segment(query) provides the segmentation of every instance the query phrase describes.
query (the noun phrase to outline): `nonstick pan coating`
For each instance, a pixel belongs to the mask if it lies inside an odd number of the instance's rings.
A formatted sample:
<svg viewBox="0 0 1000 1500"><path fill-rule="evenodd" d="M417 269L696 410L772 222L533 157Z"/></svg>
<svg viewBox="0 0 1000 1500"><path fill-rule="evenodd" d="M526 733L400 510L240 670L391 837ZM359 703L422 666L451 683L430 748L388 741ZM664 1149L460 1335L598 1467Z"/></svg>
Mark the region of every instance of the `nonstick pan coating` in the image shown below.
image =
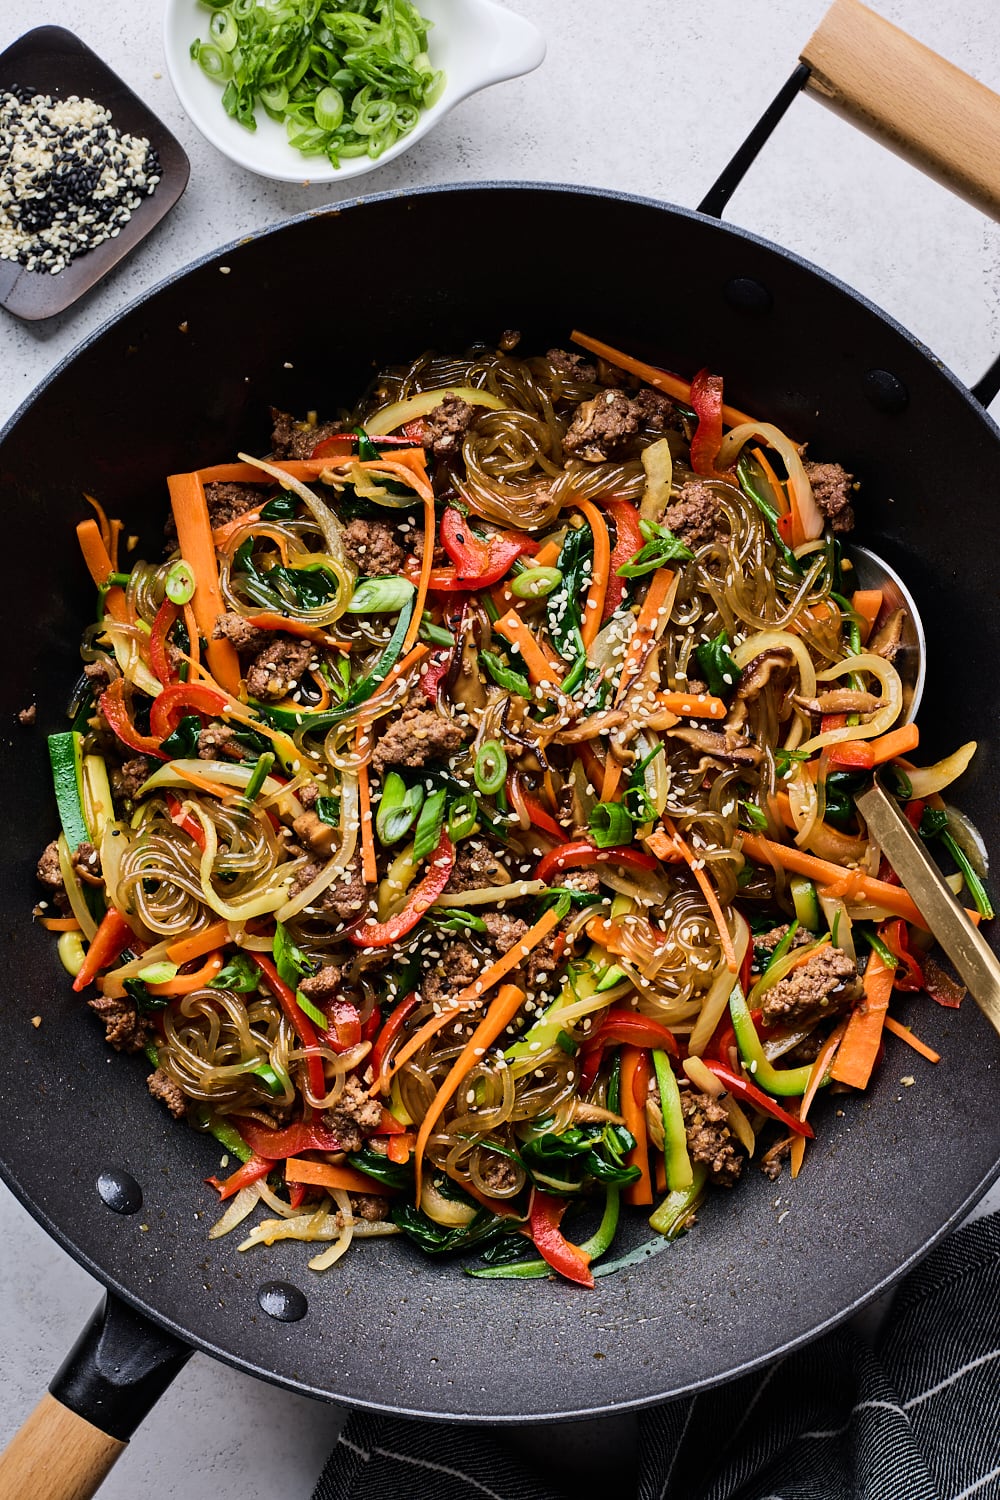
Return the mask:
<svg viewBox="0 0 1000 1500"><path fill-rule="evenodd" d="M981 749L958 797L994 850L1000 848L995 745L1000 637L992 569L1000 454L997 429L955 379L899 327L846 288L774 246L695 214L613 194L536 186L484 185L378 197L302 217L210 257L161 286L88 341L23 408L0 440L5 547L2 598L6 710L1 779L9 809L2 891L6 959L0 1013L0 1171L25 1204L71 1253L129 1302L207 1352L289 1387L366 1406L461 1419L519 1419L607 1410L714 1383L816 1334L886 1285L960 1219L997 1174L1000 1145L992 1102L1000 1045L970 999L956 1012L916 996L909 1012L944 1059L935 1070L893 1040L877 1082L865 1098L824 1099L816 1112L819 1135L800 1180L770 1183L754 1169L733 1193L714 1193L695 1230L662 1255L582 1290L564 1284L479 1282L392 1239L360 1246L325 1277L308 1272L304 1247L288 1244L239 1256L235 1236L211 1243L205 1235L219 1210L201 1180L219 1167L219 1146L172 1121L145 1091L143 1060L113 1055L59 965L51 936L30 923L36 856L56 830L43 735L61 726L81 629L94 604L73 538L86 490L143 534L138 556L157 554L166 507L165 474L266 447L269 405L299 412L350 402L381 364L522 330L527 351L565 342L572 325L686 374L704 365L725 374L728 400L778 422L820 457L840 460L863 480L859 534L907 578L923 614L931 649L921 755L927 761L973 737ZM277 1280L300 1288L308 1307L300 1321L281 1322L261 1311L258 1289ZM112 1212L97 1189L102 1174L124 1171L142 1188L138 1212ZM14 712L37 701L37 726L20 728ZM650 1237L640 1214L629 1242Z"/></svg>

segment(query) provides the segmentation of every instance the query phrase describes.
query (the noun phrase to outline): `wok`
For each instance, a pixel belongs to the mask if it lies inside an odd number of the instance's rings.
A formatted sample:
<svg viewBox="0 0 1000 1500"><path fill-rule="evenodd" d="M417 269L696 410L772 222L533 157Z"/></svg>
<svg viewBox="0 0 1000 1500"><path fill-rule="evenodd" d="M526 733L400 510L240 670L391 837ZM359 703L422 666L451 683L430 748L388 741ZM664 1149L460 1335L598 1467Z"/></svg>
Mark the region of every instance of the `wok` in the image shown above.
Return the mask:
<svg viewBox="0 0 1000 1500"><path fill-rule="evenodd" d="M813 1337L885 1288L962 1218L1000 1172L1000 1141L990 1099L1000 1044L976 1006L945 1011L918 997L919 1032L946 1060L903 1090L892 1062L865 1097L826 1103L808 1168L792 1189L754 1174L733 1193L712 1195L695 1230L664 1254L600 1281L592 1294L562 1283L477 1282L393 1239L364 1245L324 1278L308 1273L301 1245L237 1255L234 1238L206 1239L216 1209L201 1181L219 1166L219 1146L172 1121L146 1091L142 1059L108 1056L99 1027L71 993L49 935L30 923L34 860L56 827L42 735L63 725L81 625L93 608L72 535L84 490L143 530L139 556L158 549L166 500L164 475L265 445L269 404L296 411L348 402L380 366L430 346L452 351L516 326L529 350L565 341L572 325L681 372L707 365L725 374L728 400L767 416L862 478L861 535L907 579L927 624L929 655L922 752L928 761L971 737L981 746L960 798L993 849L1000 848L995 739L1000 683L984 666L1000 657L991 550L1000 462L1000 434L974 398L902 328L845 286L790 254L708 216L623 195L541 185L484 184L378 196L299 217L204 259L142 298L85 343L29 400L0 438L0 468L9 555L34 565L7 571L2 602L8 712L37 701L37 728L6 733L0 752L0 778L13 802L0 893L8 948L0 1023L1 1174L50 1234L109 1288L109 1298L0 1467L3 1493L87 1496L192 1347L308 1395L433 1418L511 1422L637 1406L720 1381ZM498 275L484 278L479 261L450 250L486 229L501 250ZM324 296L342 266L364 267L370 296ZM979 133L996 126L998 100L981 89ZM962 186L985 203L991 189L985 180ZM935 69L905 37L902 54ZM650 1237L640 1215L629 1244Z"/></svg>

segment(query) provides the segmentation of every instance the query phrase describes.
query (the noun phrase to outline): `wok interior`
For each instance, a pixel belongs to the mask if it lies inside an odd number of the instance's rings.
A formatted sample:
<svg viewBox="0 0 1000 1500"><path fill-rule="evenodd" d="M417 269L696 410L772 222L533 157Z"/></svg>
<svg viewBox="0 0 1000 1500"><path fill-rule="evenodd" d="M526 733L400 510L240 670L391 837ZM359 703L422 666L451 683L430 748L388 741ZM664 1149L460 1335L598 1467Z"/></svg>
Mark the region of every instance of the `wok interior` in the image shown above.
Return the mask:
<svg viewBox="0 0 1000 1500"><path fill-rule="evenodd" d="M142 1062L106 1054L100 1028L70 991L48 934L30 925L34 860L55 829L43 735L59 727L78 668L77 641L93 603L72 533L90 492L142 537L134 556L159 554L168 474L266 447L269 405L297 412L349 404L380 366L431 348L452 353L516 327L528 352L565 342L573 326L688 375L704 364L725 376L727 400L773 421L861 477L858 538L894 565L913 591L928 634L928 685L921 715L923 761L976 737L981 749L959 798L994 849L1000 835L991 771L998 696L991 666L1000 643L990 584L992 508L1000 454L993 424L917 346L868 306L804 265L729 228L632 199L541 188L457 188L316 213L219 255L165 286L91 341L33 401L0 442L7 567L3 603L9 692L3 778L13 805L2 888L8 958L0 1025L3 1163L8 1180L52 1231L99 1275L191 1339L244 1367L320 1394L432 1415L499 1419L572 1413L643 1401L724 1378L838 1317L921 1251L992 1179L1000 1152L988 1101L998 1044L970 1000L956 1013L917 996L909 1011L945 1062L904 1090L898 1080L918 1067L896 1049L868 1097L825 1105L820 1141L796 1184L755 1176L732 1195L717 1194L694 1231L663 1255L600 1282L594 1294L551 1283L478 1283L396 1241L369 1243L323 1279L309 1274L294 1244L238 1255L231 1239L207 1241L215 1207L201 1180L219 1165L219 1147L165 1118L142 1084ZM281 1325L260 1314L257 1286L282 1277L302 1287L310 1306L302 1323ZM141 1214L112 1215L93 1186L107 1167L126 1167L144 1187ZM21 729L12 716L34 700L38 725ZM651 1236L638 1213L627 1244Z"/></svg>

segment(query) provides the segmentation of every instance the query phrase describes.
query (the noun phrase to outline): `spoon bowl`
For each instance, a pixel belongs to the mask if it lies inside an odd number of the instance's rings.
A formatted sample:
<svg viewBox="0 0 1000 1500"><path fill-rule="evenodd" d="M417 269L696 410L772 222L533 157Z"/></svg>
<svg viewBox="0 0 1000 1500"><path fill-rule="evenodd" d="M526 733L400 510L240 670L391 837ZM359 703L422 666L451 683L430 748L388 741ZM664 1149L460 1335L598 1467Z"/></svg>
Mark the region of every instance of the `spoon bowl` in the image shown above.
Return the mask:
<svg viewBox="0 0 1000 1500"><path fill-rule="evenodd" d="M864 546L852 545L849 554L858 586L862 590L879 590L882 594L882 603L871 634L873 639L881 632L891 630L898 622L899 644L893 663L900 676L903 687L903 709L899 723L911 722L916 716L924 689L926 657L926 640L920 616L910 591L893 568L874 552Z"/></svg>

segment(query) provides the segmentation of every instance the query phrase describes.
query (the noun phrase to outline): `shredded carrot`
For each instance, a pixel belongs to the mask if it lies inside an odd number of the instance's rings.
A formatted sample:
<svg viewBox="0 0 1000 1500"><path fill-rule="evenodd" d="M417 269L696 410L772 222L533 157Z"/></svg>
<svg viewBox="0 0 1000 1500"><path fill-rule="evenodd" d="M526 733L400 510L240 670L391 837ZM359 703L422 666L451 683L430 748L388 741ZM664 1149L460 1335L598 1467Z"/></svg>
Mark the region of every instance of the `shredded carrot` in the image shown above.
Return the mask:
<svg viewBox="0 0 1000 1500"><path fill-rule="evenodd" d="M778 478L764 450L757 446L752 451L753 457L758 461L773 492L779 514L786 514L789 508L789 502L788 495L784 486Z"/></svg>
<svg viewBox="0 0 1000 1500"><path fill-rule="evenodd" d="M110 539L109 552L114 570L119 571L119 547L120 539L123 529L123 524L120 519L112 518L109 523L110 527Z"/></svg>
<svg viewBox="0 0 1000 1500"><path fill-rule="evenodd" d="M368 768L368 763L364 762L358 765L359 816L362 845L362 878L366 884L374 884L378 878L376 855L372 827L372 818ZM365 740L366 730L364 726L358 725L355 738L355 750L360 751Z"/></svg>
<svg viewBox="0 0 1000 1500"><path fill-rule="evenodd" d="M394 1074L440 1030L466 1011L480 1004L486 992L520 964L560 921L557 909L551 906L533 925L519 942L480 973L475 982L462 990L451 1004L425 1022L396 1054L389 1068L384 1068L371 1093L376 1093L388 1084Z"/></svg>
<svg viewBox="0 0 1000 1500"><path fill-rule="evenodd" d="M179 550L192 569L196 582L192 605L197 628L207 641L207 654L213 674L225 690L235 695L240 689L240 668L235 648L229 639L214 639L214 628L225 609L219 585L217 561L203 483L197 473L169 475L167 482L177 531Z"/></svg>
<svg viewBox="0 0 1000 1500"><path fill-rule="evenodd" d="M675 691L660 691L655 694L656 702L659 708L681 717L702 718L721 720L726 717L728 710L724 700L705 693L699 694L684 693Z"/></svg>
<svg viewBox="0 0 1000 1500"><path fill-rule="evenodd" d="M428 493L423 495L424 509L424 541L420 575L410 623L402 647L403 654L407 653L416 641L420 626L427 596L433 564L434 538L436 521L433 491L428 488Z"/></svg>
<svg viewBox="0 0 1000 1500"><path fill-rule="evenodd" d="M431 1102L418 1130L414 1151L416 1202L419 1207L421 1201L423 1157L432 1133L446 1106L466 1076L476 1065L518 1013L525 999L525 991L513 984L504 984L493 999L484 1016L463 1048Z"/></svg>
<svg viewBox="0 0 1000 1500"><path fill-rule="evenodd" d="M638 1047L626 1045L621 1048L621 1061L619 1107L627 1128L636 1140L636 1146L628 1155L628 1165L640 1167L640 1177L625 1187L623 1195L626 1202L633 1205L650 1205L653 1198L649 1161L649 1146L644 1101L641 1105L636 1098L636 1082L649 1077L649 1055Z"/></svg>
<svg viewBox="0 0 1000 1500"><path fill-rule="evenodd" d="M908 723L867 742L874 753L873 765L883 765L916 749L919 743L919 729L915 723Z"/></svg>
<svg viewBox="0 0 1000 1500"><path fill-rule="evenodd" d="M380 692L389 687L422 661L430 652L430 647L422 643L415 646L388 672L376 691Z"/></svg>
<svg viewBox="0 0 1000 1500"><path fill-rule="evenodd" d="M731 973L738 973L739 967L731 934L715 889L704 870L702 861L698 861L670 818L665 818L664 823L676 846L691 870L702 892L719 932L723 952L726 959L727 967Z"/></svg>
<svg viewBox="0 0 1000 1500"><path fill-rule="evenodd" d="M691 384L677 375L641 361L613 347L575 330L571 334L571 340L595 355L620 368L627 370L661 391L686 403L690 402ZM723 420L726 425L734 427L753 420L747 414L732 406L724 405L722 409Z"/></svg>
<svg viewBox="0 0 1000 1500"><path fill-rule="evenodd" d="M675 578L674 571L661 567L653 575L638 614L621 670L615 704L620 703L637 677L648 648L655 636L661 610L666 606ZM612 800L618 787L622 771L621 763L612 755L606 758L601 797L602 802Z"/></svg>
<svg viewBox="0 0 1000 1500"><path fill-rule="evenodd" d="M939 1063L940 1055L929 1046L916 1037L910 1029L887 1014L884 1019L884 1028L902 1040L920 1055L932 1063Z"/></svg>
<svg viewBox="0 0 1000 1500"><path fill-rule="evenodd" d="M332 636L324 629L302 620L298 620L276 613L261 611L260 613L246 617L249 624L265 631L280 631L346 652L350 651L353 643L347 640L340 640Z"/></svg>
<svg viewBox="0 0 1000 1500"><path fill-rule="evenodd" d="M115 570L99 526L95 520L89 518L77 525L77 537L85 563L96 587L100 589L105 586L109 577ZM123 623L128 618L124 591L116 585L107 591L104 600L105 613L118 622Z"/></svg>
<svg viewBox="0 0 1000 1500"><path fill-rule="evenodd" d="M63 917L61 918L45 918L39 919L39 925L50 931L64 932L81 930L80 925L75 917Z"/></svg>
<svg viewBox="0 0 1000 1500"><path fill-rule="evenodd" d="M848 899L862 899L891 913L924 930L930 929L910 896L904 889L867 875L860 871L850 871L793 846L783 845L761 836L747 833L742 836L742 851L756 863L783 868L793 873L806 876L824 891L829 890Z"/></svg>
<svg viewBox="0 0 1000 1500"><path fill-rule="evenodd" d="M518 649L527 671L528 676L533 685L558 686L562 673L553 654L539 641L534 633L515 610L512 609L493 624L493 632L502 636Z"/></svg>
<svg viewBox="0 0 1000 1500"><path fill-rule="evenodd" d="M178 966L211 952L230 940L229 924L224 920L219 920L197 933L177 941L167 947L167 958Z"/></svg>
<svg viewBox="0 0 1000 1500"><path fill-rule="evenodd" d="M219 784L175 762L174 767L174 772L184 780L203 792L221 799L228 797L232 791L230 787Z"/></svg>
<svg viewBox="0 0 1000 1500"><path fill-rule="evenodd" d="M864 998L851 1014L836 1058L830 1072L832 1079L859 1089L867 1087L878 1052L893 985L894 969L885 965L878 953L872 952L864 976Z"/></svg>
<svg viewBox="0 0 1000 1500"><path fill-rule="evenodd" d="M209 984L223 966L223 955L221 951L216 951L209 956L200 969L188 974L179 973L172 979L159 984L148 984L149 994L160 996L180 996L188 994Z"/></svg>
<svg viewBox="0 0 1000 1500"><path fill-rule="evenodd" d="M314 459L277 461L271 466L289 477L305 481L318 478L324 473L357 466L364 470L380 472L408 483L423 497L430 488L426 475L425 457L423 448L415 447L411 449L394 449L392 459L360 461L353 455L329 455ZM196 472L202 483L258 483L273 486L274 480L254 465L241 462L209 466ZM246 512L239 519L245 522L250 512Z"/></svg>
<svg viewBox="0 0 1000 1500"><path fill-rule="evenodd" d="M852 597L851 603L854 610L861 618L860 632L862 644L867 643L881 609L883 601L883 592L880 588L873 590L856 590Z"/></svg>
<svg viewBox="0 0 1000 1500"><path fill-rule="evenodd" d="M589 500L575 498L571 503L583 512L590 526L593 538L593 560L590 586L584 608L581 635L585 649L589 649L601 627L605 596L610 575L611 545L606 521L600 510ZM540 566L535 560L533 566Z"/></svg>
<svg viewBox="0 0 1000 1500"><path fill-rule="evenodd" d="M94 496L84 492L84 498L93 509L95 513L100 534L104 546L110 557L112 551L112 536L111 525L104 508Z"/></svg>
<svg viewBox="0 0 1000 1500"><path fill-rule="evenodd" d="M839 869L842 875L849 872L843 868L848 862L858 859L864 853L865 843L857 837L849 835L824 821L815 824L810 841L821 845L825 853L816 856L827 859ZM776 792L771 800L785 827L792 831L796 826L788 793Z"/></svg>
<svg viewBox="0 0 1000 1500"><path fill-rule="evenodd" d="M328 709L332 700L329 686L325 678L320 672L312 670L310 674L318 689L320 696L313 709L318 712L323 712Z"/></svg>
<svg viewBox="0 0 1000 1500"><path fill-rule="evenodd" d="M390 1135L387 1139L387 1156L389 1160L398 1165L405 1165L409 1160L415 1144L416 1137L414 1132L407 1131L397 1135Z"/></svg>
<svg viewBox="0 0 1000 1500"><path fill-rule="evenodd" d="M242 529L258 523L262 520L262 511L264 507L264 503L241 513L222 525L213 529L213 543L217 551L223 549L234 535Z"/></svg>
<svg viewBox="0 0 1000 1500"><path fill-rule="evenodd" d="M395 1190L383 1183L351 1167L294 1157L285 1160L285 1182L303 1184L347 1191L384 1196L390 1196Z"/></svg>
<svg viewBox="0 0 1000 1500"><path fill-rule="evenodd" d="M846 1017L838 1025L826 1040L813 1063L805 1091L800 1102L799 1115L800 1120L805 1120L814 1098L837 1053L848 1024ZM798 1177L805 1155L806 1135L795 1134L792 1139L790 1157L791 1177ZM815 950L810 948L806 962L812 957Z"/></svg>
<svg viewBox="0 0 1000 1500"><path fill-rule="evenodd" d="M189 650L187 657L189 664L197 670L201 665L200 634L192 605L189 601L183 607L183 617L189 643Z"/></svg>

